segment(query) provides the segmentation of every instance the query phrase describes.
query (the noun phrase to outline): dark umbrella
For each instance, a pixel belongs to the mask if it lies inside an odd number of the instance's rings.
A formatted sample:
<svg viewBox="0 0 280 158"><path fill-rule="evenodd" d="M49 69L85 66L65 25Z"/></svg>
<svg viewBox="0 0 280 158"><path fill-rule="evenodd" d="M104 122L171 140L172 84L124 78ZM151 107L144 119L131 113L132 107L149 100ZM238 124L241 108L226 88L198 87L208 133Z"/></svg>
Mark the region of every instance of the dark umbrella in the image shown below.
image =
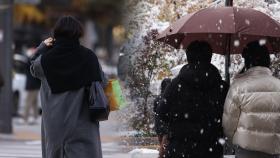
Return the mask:
<svg viewBox="0 0 280 158"><path fill-rule="evenodd" d="M216 8L206 8L192 14L186 15L172 24L157 37L158 40L166 43L176 48L186 48L192 41L199 40L203 40L208 42L211 44L214 53L230 55L228 54L236 54L241 53L244 47L251 41L260 40L261 43L266 45L271 53L280 51L280 24L262 12L252 9L232 7L218 7ZM227 63L226 68L227 72L226 77L229 83L229 78L228 69L229 65Z"/></svg>

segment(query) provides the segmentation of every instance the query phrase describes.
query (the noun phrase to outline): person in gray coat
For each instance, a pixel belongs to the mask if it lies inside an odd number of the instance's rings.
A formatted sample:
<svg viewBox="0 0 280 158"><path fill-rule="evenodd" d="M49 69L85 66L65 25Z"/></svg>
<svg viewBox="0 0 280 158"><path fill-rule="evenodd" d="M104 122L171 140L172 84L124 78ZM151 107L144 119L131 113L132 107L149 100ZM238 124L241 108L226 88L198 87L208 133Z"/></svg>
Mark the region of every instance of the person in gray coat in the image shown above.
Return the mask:
<svg viewBox="0 0 280 158"><path fill-rule="evenodd" d="M49 38L40 44L36 53L32 59L31 70L32 75L41 80L41 86L40 93L42 105L42 154L43 158L102 158L102 154L99 127L99 122L90 120L88 108L84 101L85 87L93 82L102 81L100 69L98 60L95 54L90 50L80 45L79 40L83 33L82 27L79 21L70 16L66 16L59 19L54 28L53 31L54 38Z"/></svg>

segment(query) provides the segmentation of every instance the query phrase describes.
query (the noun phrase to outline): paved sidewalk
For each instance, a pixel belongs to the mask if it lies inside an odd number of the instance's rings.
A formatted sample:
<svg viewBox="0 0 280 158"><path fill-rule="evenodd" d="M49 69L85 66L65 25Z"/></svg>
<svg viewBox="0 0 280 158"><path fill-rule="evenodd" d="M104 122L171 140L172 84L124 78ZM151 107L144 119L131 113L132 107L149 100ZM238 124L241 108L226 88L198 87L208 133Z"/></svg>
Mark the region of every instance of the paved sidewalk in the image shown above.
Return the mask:
<svg viewBox="0 0 280 158"><path fill-rule="evenodd" d="M15 119L14 122L14 135L6 135L0 134L0 158L41 158L41 151L40 130L40 123L32 126L26 125L19 125ZM128 152L128 151L138 147L131 147L129 148L121 143L117 143L121 141L120 134L118 131L119 128L122 128L118 122L114 113L112 113L110 117L109 121L103 122L100 123L100 129L102 144L103 158L157 158L158 157L154 154L151 156L144 155L140 153L136 154L132 157ZM225 158L234 158L234 156L225 156Z"/></svg>
<svg viewBox="0 0 280 158"><path fill-rule="evenodd" d="M40 132L41 128L40 121L35 125L23 125L18 123L18 120L14 119L13 124L14 131L13 135L6 135L0 134L0 158L41 158L41 143L40 139L41 137ZM100 123L100 129L102 144L103 158L131 158L127 151L126 147L118 143L121 139L118 135L117 129L119 126L114 114L113 112L110 117L109 121L103 122Z"/></svg>
<svg viewBox="0 0 280 158"><path fill-rule="evenodd" d="M6 141L2 140L1 142L0 140L0 158L41 158L41 142L39 141ZM103 157L104 158L130 158L130 155L126 153L120 153L120 149L117 144L111 143L102 143Z"/></svg>

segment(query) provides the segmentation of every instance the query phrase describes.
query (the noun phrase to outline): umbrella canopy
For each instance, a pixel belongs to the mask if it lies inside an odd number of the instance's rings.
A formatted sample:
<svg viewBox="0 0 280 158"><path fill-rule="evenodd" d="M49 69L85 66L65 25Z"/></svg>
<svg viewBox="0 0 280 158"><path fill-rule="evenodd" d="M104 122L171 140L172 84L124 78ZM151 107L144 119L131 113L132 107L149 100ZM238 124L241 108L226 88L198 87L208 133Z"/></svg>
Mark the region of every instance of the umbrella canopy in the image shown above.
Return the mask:
<svg viewBox="0 0 280 158"><path fill-rule="evenodd" d="M178 20L172 24L157 37L158 40L166 43L176 48L186 48L192 41L197 40L203 40L209 42L213 49L213 53L224 54L229 52L232 54L236 54L241 53L244 47L251 41L260 40L261 43L266 45L271 53L278 52L280 51L280 23L271 18L267 15L259 11L253 9L232 7L219 7L215 8L206 8L192 14L187 15Z"/></svg>

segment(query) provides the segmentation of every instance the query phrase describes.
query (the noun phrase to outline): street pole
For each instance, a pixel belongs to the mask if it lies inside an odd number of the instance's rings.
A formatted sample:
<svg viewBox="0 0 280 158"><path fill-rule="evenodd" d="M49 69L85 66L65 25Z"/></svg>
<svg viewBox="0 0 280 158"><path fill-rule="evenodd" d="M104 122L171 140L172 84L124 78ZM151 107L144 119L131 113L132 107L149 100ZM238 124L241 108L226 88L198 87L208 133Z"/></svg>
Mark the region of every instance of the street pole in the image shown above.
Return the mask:
<svg viewBox="0 0 280 158"><path fill-rule="evenodd" d="M12 133L12 111L11 111L13 103L12 100L12 46L12 42L13 38L12 34L13 28L12 22L13 0L0 0L0 72L2 75L4 79L4 85L0 90L0 133L8 133L6 134Z"/></svg>

